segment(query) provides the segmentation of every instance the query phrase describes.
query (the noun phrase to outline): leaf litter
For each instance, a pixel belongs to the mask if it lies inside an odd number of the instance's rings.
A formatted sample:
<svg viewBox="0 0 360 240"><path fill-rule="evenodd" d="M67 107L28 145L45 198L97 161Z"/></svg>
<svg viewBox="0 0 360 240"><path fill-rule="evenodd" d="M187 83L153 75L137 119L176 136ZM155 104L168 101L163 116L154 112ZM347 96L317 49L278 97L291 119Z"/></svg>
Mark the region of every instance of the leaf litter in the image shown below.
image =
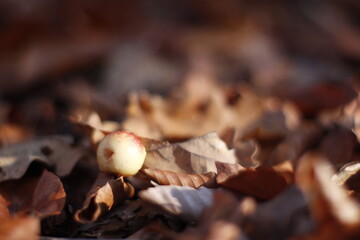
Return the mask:
<svg viewBox="0 0 360 240"><path fill-rule="evenodd" d="M60 3L56 11L40 1L31 0L28 8L12 3L0 7L5 22L12 25L1 30L5 37L0 39L1 88L0 96L0 239L64 239L86 238L242 240L259 239L285 239L294 240L317 239L360 239L360 146L359 75L358 71L359 53L358 7L353 1L312 4L306 3L278 2L263 6L257 3L224 2L217 5L196 3L164 4L150 7L150 3L121 3L114 1L104 4L83 1L84 7L72 2ZM126 130L138 135L147 152L143 168L134 176L122 177L99 172L96 161L96 147L105 135L116 130ZM30 28L36 34L27 34ZM63 23L58 19L70 19Z"/></svg>

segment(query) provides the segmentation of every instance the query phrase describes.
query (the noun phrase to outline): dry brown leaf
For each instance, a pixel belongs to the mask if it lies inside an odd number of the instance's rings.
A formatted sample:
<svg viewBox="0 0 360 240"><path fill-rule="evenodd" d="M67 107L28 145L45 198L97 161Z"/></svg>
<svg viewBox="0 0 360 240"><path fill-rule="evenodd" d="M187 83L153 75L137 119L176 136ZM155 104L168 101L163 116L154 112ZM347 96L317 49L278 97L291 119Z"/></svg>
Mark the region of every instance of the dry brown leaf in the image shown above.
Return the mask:
<svg viewBox="0 0 360 240"><path fill-rule="evenodd" d="M352 131L341 126L335 126L334 128L330 129L329 133L323 138L320 145L319 150L320 151L325 154L326 158L337 168L345 164L350 162L353 154L353 151L357 143L356 137Z"/></svg>
<svg viewBox="0 0 360 240"><path fill-rule="evenodd" d="M230 127L236 127L243 128L260 115L263 110L262 102L256 94L248 89L244 88L236 89L242 97L230 103L225 89L213 81L211 76L207 73L209 69L200 69L196 68L189 73L182 88L179 88L169 99L164 99L159 96L153 96L146 94L132 95L128 109L128 117L124 122L124 129L145 137L158 138L163 136L167 139L185 139L202 135L215 130L221 132Z"/></svg>
<svg viewBox="0 0 360 240"><path fill-rule="evenodd" d="M147 152L147 155L145 160L144 167L179 172L185 172L191 174L203 174L209 172L216 172L215 161L218 161L231 163L235 163L237 160L233 150L228 149L225 143L220 139L216 133L211 133L206 135L191 139L185 142L170 144L165 145Z"/></svg>
<svg viewBox="0 0 360 240"><path fill-rule="evenodd" d="M122 178L114 179L113 175L106 174L104 173L100 173L94 184L89 191L86 198L82 208L75 213L74 218L77 222L82 223L90 223L96 221L100 216L109 211L118 204L122 203L125 200L133 197L135 192L133 187L129 184L125 183Z"/></svg>
<svg viewBox="0 0 360 240"><path fill-rule="evenodd" d="M277 195L283 191L288 187L292 180L292 174L291 170L286 169L288 166L284 166L286 170L272 168L262 167L254 168L250 167L248 168L244 168L237 164L230 164L217 162L216 165L218 169L218 173L216 178L218 184L227 188L262 199L270 199Z"/></svg>
<svg viewBox="0 0 360 240"><path fill-rule="evenodd" d="M70 121L79 126L81 129L88 137L93 146L96 146L105 135L109 133L120 129L120 125L116 122L112 121L102 121L100 117L97 113L93 112L92 112L87 115L74 117L75 118L69 117Z"/></svg>
<svg viewBox="0 0 360 240"><path fill-rule="evenodd" d="M331 179L338 185L342 185L346 183L349 189L352 190L359 190L358 178L359 178L360 164L357 160L356 162L352 162L344 165L333 175Z"/></svg>
<svg viewBox="0 0 360 240"><path fill-rule="evenodd" d="M39 239L40 229L40 222L38 218L32 217L13 217L15 218L5 219L1 219L0 222L0 237L1 239L12 240L18 240L22 239L33 240L37 240Z"/></svg>
<svg viewBox="0 0 360 240"><path fill-rule="evenodd" d="M280 139L287 135L288 131L288 127L286 125L286 120L285 116L283 112L266 112L261 118L248 126L241 134L243 139L252 139L263 140L267 141Z"/></svg>
<svg viewBox="0 0 360 240"><path fill-rule="evenodd" d="M31 130L31 129L23 127L22 126L10 123L5 123L0 125L0 146L4 146L24 141L29 140L32 134L33 134Z"/></svg>
<svg viewBox="0 0 360 240"><path fill-rule="evenodd" d="M331 181L331 177L334 173L329 163L324 155L312 152L304 155L300 160L296 176L296 181L308 199L312 215L313 215L318 226L315 232L303 239L333 239L334 235L338 239L356 239L360 237L360 233L359 229L360 225L360 210L358 204L346 194L345 190L340 186Z"/></svg>
<svg viewBox="0 0 360 240"><path fill-rule="evenodd" d="M302 86L293 83L292 86L285 86L277 93L282 98L287 99L294 103L297 107L304 115L308 116L312 116L318 114L322 110L326 109L339 107L349 102L356 97L356 94L352 87L345 81L329 82L331 81L324 81L311 84L306 84ZM286 92L283 88L286 87Z"/></svg>
<svg viewBox="0 0 360 240"><path fill-rule="evenodd" d="M59 178L55 175L47 170L43 170L40 178L29 175L24 176L23 179L4 182L0 184L0 192L8 203L8 208L12 214L20 215L25 214L30 214L42 218L60 214L64 207L65 206L66 196L63 186Z"/></svg>
<svg viewBox="0 0 360 240"><path fill-rule="evenodd" d="M153 181L160 185L169 185L186 186L196 188L203 186L210 187L215 187L215 178L216 174L214 172L210 172L205 174L185 174L187 173L169 171L157 169L144 168L139 171L137 175L141 178Z"/></svg>
<svg viewBox="0 0 360 240"><path fill-rule="evenodd" d="M197 219L204 207L210 206L212 204L213 192L214 190L203 187L196 189L184 186L156 186L140 192L139 193L140 198L156 206L161 208L167 212L180 218L186 221L193 221Z"/></svg>
<svg viewBox="0 0 360 240"><path fill-rule="evenodd" d="M11 217L11 215L9 211L8 207L10 204L1 194L0 196L0 222L3 219L7 219Z"/></svg>
<svg viewBox="0 0 360 240"><path fill-rule="evenodd" d="M213 240L217 239L236 240L246 239L240 227L240 220L242 219L244 211L254 211L256 206L254 201L250 199L238 200L230 192L223 190L216 190L213 194L213 201L212 205L204 209L199 219L199 225L195 228L189 228L186 230L176 239L181 240L189 239L193 240L197 239L206 240Z"/></svg>
<svg viewBox="0 0 360 240"><path fill-rule="evenodd" d="M143 227L147 222L153 218L155 214L153 213L152 209L146 206L142 200L136 199L138 200L125 200L122 204L115 207L101 218L94 222L80 225L78 230L81 232L81 236L91 238L98 238L105 239L109 238L114 239L122 239L133 233Z"/></svg>
<svg viewBox="0 0 360 240"><path fill-rule="evenodd" d="M72 146L74 140L70 137L62 136L49 136L51 137L46 137L36 140L4 147L0 149L0 181L3 181L11 179L18 179L24 175L30 164L34 161L40 162L54 168L57 175L60 176L64 176L70 173L76 163L84 154L84 150L76 146Z"/></svg>
<svg viewBox="0 0 360 240"><path fill-rule="evenodd" d="M252 212L246 212L243 216L241 223L242 228L249 238L254 240L269 239L287 239L292 236L308 234L310 232L315 228L315 224L311 216L311 214L308 208L306 198L297 186L291 186L279 195L269 201L257 205Z"/></svg>
<svg viewBox="0 0 360 240"><path fill-rule="evenodd" d="M298 159L306 150L320 141L322 134L319 126L309 124L305 124L289 134L284 140L277 145L267 161L262 165L271 166L281 163L285 161L289 161L293 163L296 163Z"/></svg>

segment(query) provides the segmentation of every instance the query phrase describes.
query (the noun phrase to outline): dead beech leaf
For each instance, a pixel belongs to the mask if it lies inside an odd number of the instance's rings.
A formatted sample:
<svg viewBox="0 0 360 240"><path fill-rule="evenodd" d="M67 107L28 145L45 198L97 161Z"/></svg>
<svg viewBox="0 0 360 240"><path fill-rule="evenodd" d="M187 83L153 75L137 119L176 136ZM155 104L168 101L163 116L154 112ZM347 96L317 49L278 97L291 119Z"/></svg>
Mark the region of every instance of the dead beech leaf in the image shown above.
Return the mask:
<svg viewBox="0 0 360 240"><path fill-rule="evenodd" d="M274 168L262 167L254 168L250 167L248 168L244 168L237 164L230 164L217 162L216 165L218 169L218 173L216 178L219 185L223 186L232 190L236 191L256 197L263 199L270 199L277 195L281 192L288 187L292 180L292 172L289 170L277 170Z"/></svg>
<svg viewBox="0 0 360 240"><path fill-rule="evenodd" d="M266 141L275 139L280 139L287 135L288 131L289 131L286 125L286 121L285 116L283 112L275 111L277 112L267 112L258 120L248 126L247 128L243 130L242 134L242 139L251 139L266 140Z"/></svg>
<svg viewBox="0 0 360 240"><path fill-rule="evenodd" d="M63 186L59 178L54 174L44 169L40 177L41 178L25 175L21 180L13 180L1 183L0 186L0 193L8 203L8 208L12 214L20 215L23 214L30 214L42 218L60 214L64 207L65 206L66 196Z"/></svg>
<svg viewBox="0 0 360 240"><path fill-rule="evenodd" d="M346 182L350 190L354 189L353 183L356 182L353 180L357 179L356 180L358 179L358 174L360 170L360 164L357 160L357 162L353 162L346 164L342 167L340 168L338 172L331 177L332 181L333 181L339 185L343 185ZM355 189L358 189L358 188L355 187Z"/></svg>
<svg viewBox="0 0 360 240"><path fill-rule="evenodd" d="M141 228L151 219L153 218L154 214L151 212L155 212L147 206L145 206L143 201L139 199L134 200L126 200L121 204L115 207L101 218L94 222L80 225L79 230L82 236L87 238L116 239L123 239Z"/></svg>
<svg viewBox="0 0 360 240"><path fill-rule="evenodd" d="M7 219L11 217L10 213L8 209L8 207L10 203L1 195L0 196L0 222L2 218L3 219Z"/></svg>
<svg viewBox="0 0 360 240"><path fill-rule="evenodd" d="M251 90L244 88L240 88L233 91L239 91L240 98L230 104L226 90L216 82L208 71L196 68L185 77L184 85L170 97L166 99L159 96L154 96L144 93L130 96L127 117L123 124L124 129L131 131L139 135L149 137L158 138L163 136L168 139L185 139L205 134L216 130L220 132L230 127L238 127L242 128L255 119L261 114L263 106L257 95Z"/></svg>
<svg viewBox="0 0 360 240"><path fill-rule="evenodd" d="M343 188L332 181L330 177L334 174L331 166L324 155L316 152L311 152L304 155L300 160L296 175L296 181L300 188L304 193L308 200L311 211L318 226L315 232L306 239L332 239L334 235L338 239L356 239L360 237L359 226L360 228L360 210L358 204L348 196Z"/></svg>
<svg viewBox="0 0 360 240"><path fill-rule="evenodd" d="M196 188L203 186L209 187L215 185L214 179L216 174L214 172L210 172L205 174L185 174L187 173L169 171L157 169L144 168L140 170L139 175L141 177L155 182L160 185L169 185L186 186Z"/></svg>
<svg viewBox="0 0 360 240"><path fill-rule="evenodd" d="M129 184L125 183L121 177L116 179L111 175L103 173L99 173L98 177L88 193L82 208L75 213L74 218L77 222L82 223L90 223L95 221L102 215L107 212L115 206L120 203L129 198L133 197L135 192L133 187Z"/></svg>
<svg viewBox="0 0 360 240"><path fill-rule="evenodd" d="M337 168L345 164L350 162L352 157L353 151L357 143L357 139L353 132L349 129L347 129L341 126L335 126L332 130L331 128L329 132L322 140L320 146L320 151L324 153L329 161Z"/></svg>
<svg viewBox="0 0 360 240"><path fill-rule="evenodd" d="M197 239L206 240L213 240L217 239L236 240L246 239L240 227L241 220L245 212L253 212L257 206L254 200L247 198L239 200L232 194L228 191L224 190L215 190L213 194L213 203L209 206L205 208L200 216L198 226L195 228L189 228L182 233L177 239L182 240L190 239L193 240Z"/></svg>
<svg viewBox="0 0 360 240"><path fill-rule="evenodd" d="M180 218L186 221L192 221L196 220L202 211L204 207L210 206L212 204L213 192L214 190L203 187L196 189L184 186L156 186L139 192L140 198L152 204L161 208L167 212Z"/></svg>
<svg viewBox="0 0 360 240"><path fill-rule="evenodd" d="M18 216L20 217L16 217L8 219L1 219L0 222L0 239L13 240L27 239L28 240L37 240L39 239L40 229L40 222L38 218L28 216L26 217L22 217Z"/></svg>
<svg viewBox="0 0 360 240"><path fill-rule="evenodd" d="M220 139L216 133L209 133L209 134L195 138L179 143L165 145L147 152L147 155L145 160L144 167L180 172L203 174L209 172L216 172L215 161L234 163L237 161L234 151L227 148L226 144Z"/></svg>
<svg viewBox="0 0 360 240"><path fill-rule="evenodd" d="M0 146L4 146L16 143L30 139L31 135L33 134L31 130L31 129L26 128L19 125L14 124L10 123L2 123L4 124L0 124Z"/></svg>
<svg viewBox="0 0 360 240"><path fill-rule="evenodd" d="M331 81L324 81L312 84L308 84L303 86L296 84L292 84L292 86L286 86L287 90L279 92L278 94L281 98L286 99L294 103L297 107L304 115L308 116L312 116L318 114L321 110L339 107L349 102L356 97L356 93L352 87L345 81L329 82Z"/></svg>
<svg viewBox="0 0 360 240"><path fill-rule="evenodd" d="M285 161L289 161L293 163L296 163L299 157L309 148L313 145L320 141L322 133L318 125L303 124L305 125L301 126L296 130L292 132L281 142L277 145L271 154L266 164L268 166L272 166L280 163Z"/></svg>
<svg viewBox="0 0 360 240"><path fill-rule="evenodd" d="M55 171L58 176L64 176L70 173L76 162L85 154L81 148L72 146L74 140L70 137L64 136L49 136L51 137L46 137L36 140L4 147L0 149L0 181L12 179L17 179L23 176L31 162L36 161L43 163L52 167L54 167Z"/></svg>
<svg viewBox="0 0 360 240"><path fill-rule="evenodd" d="M79 126L83 132L87 135L91 143L95 146L99 143L99 142L107 133L115 131L120 129L120 125L116 122L112 121L102 121L97 113L93 112L92 112L87 115L84 116L70 117L70 121Z"/></svg>

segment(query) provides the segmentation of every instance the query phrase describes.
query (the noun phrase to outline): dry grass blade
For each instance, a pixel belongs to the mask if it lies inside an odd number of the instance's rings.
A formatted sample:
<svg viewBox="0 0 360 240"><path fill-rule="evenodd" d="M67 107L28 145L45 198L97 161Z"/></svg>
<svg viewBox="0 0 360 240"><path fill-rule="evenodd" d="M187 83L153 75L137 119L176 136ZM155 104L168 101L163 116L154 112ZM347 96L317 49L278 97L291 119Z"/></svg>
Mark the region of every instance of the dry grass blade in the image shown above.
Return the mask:
<svg viewBox="0 0 360 240"><path fill-rule="evenodd" d="M209 187L211 186L215 186L215 177L217 175L213 172L202 174L188 174L179 172L175 172L157 169L145 168L141 170L139 176L147 179L151 180L161 185L169 185L186 186L194 188L197 188L201 186L205 186Z"/></svg>
<svg viewBox="0 0 360 240"><path fill-rule="evenodd" d="M96 221L100 216L107 212L115 206L120 203L129 198L133 197L135 192L134 188L129 184L124 182L122 178L114 179L111 175L100 173L96 181L88 193L85 201L82 208L75 213L74 218L77 222L82 223L88 223Z"/></svg>

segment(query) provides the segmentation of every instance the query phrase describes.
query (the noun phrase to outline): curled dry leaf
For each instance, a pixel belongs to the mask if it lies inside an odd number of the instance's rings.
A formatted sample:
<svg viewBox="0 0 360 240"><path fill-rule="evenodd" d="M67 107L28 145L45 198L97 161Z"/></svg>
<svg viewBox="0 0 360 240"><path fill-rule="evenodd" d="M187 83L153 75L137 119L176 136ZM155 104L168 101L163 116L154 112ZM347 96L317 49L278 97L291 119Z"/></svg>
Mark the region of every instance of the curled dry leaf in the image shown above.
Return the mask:
<svg viewBox="0 0 360 240"><path fill-rule="evenodd" d="M351 178L358 178L358 176L357 176L360 170L360 162L354 162L347 164L340 168L338 172L332 176L332 180L339 185L343 185L344 183L348 183L350 189L353 189L352 184L347 182L349 180L354 180Z"/></svg>
<svg viewBox="0 0 360 240"><path fill-rule="evenodd" d="M165 145L161 147L148 151L143 167L180 172L184 172L192 174L194 173L201 174L209 172L216 172L215 161L234 163L237 161L234 151L227 148L226 144L220 139L216 133L211 133L206 135L191 139L185 142Z"/></svg>
<svg viewBox="0 0 360 240"><path fill-rule="evenodd" d="M70 173L76 163L84 154L84 150L78 147L72 146L74 140L70 137L64 136L49 136L51 137L46 137L36 140L19 144L8 146L0 149L0 181L3 181L11 179L17 179L23 176L31 162L36 161L43 163L54 168L57 175L60 176L64 176Z"/></svg>
<svg viewBox="0 0 360 240"><path fill-rule="evenodd" d="M209 187L211 186L215 186L215 182L214 182L216 173L211 172L204 174L189 174L178 172L169 171L157 169L144 168L139 171L139 177L147 179L155 182L161 185L169 185L186 186L196 188L203 186Z"/></svg>
<svg viewBox="0 0 360 240"><path fill-rule="evenodd" d="M196 220L202 211L204 207L211 206L213 199L213 192L214 190L203 187L196 189L184 186L156 186L140 192L139 193L140 198L152 204L161 208L167 212L180 218L186 221L192 221Z"/></svg>
<svg viewBox="0 0 360 240"><path fill-rule="evenodd" d="M107 212L118 204L129 198L133 197L135 192L134 188L129 184L124 182L122 177L116 179L111 175L103 173L100 173L94 184L89 191L87 195L84 203L82 208L75 213L74 218L77 222L82 223L90 223L95 221L102 215Z"/></svg>
<svg viewBox="0 0 360 240"><path fill-rule="evenodd" d="M309 206L318 226L317 231L312 234L309 239L332 239L335 235L337 239L356 239L360 237L360 233L359 229L360 225L360 210L358 204L346 194L345 190L340 186L331 181L331 177L334 173L329 163L324 155L316 152L312 152L304 155L300 160L297 172L296 173L296 181L307 198L309 202Z"/></svg>
<svg viewBox="0 0 360 240"><path fill-rule="evenodd" d="M6 201L11 214L21 215L30 213L35 216L42 218L60 214L64 207L65 206L66 196L63 186L59 178L55 175L47 170L43 170L40 178L27 175L21 179L4 182L0 184L0 192Z"/></svg>
<svg viewBox="0 0 360 240"><path fill-rule="evenodd" d="M268 199L272 198L280 193L287 188L292 181L292 174L291 170L285 164L284 169L280 168L278 169L274 168L262 167L254 168L250 167L248 168L244 168L237 164L230 164L217 162L216 165L218 169L218 173L216 178L219 185L223 186L232 190L247 194L256 197L263 199Z"/></svg>
<svg viewBox="0 0 360 240"><path fill-rule="evenodd" d="M142 200L136 199L138 200L126 200L120 205L114 208L109 212L101 218L94 222L80 225L79 230L83 237L92 238L98 238L105 239L109 238L114 239L122 239L133 233L137 231L147 223L153 216L150 212L153 211L144 205Z"/></svg>

